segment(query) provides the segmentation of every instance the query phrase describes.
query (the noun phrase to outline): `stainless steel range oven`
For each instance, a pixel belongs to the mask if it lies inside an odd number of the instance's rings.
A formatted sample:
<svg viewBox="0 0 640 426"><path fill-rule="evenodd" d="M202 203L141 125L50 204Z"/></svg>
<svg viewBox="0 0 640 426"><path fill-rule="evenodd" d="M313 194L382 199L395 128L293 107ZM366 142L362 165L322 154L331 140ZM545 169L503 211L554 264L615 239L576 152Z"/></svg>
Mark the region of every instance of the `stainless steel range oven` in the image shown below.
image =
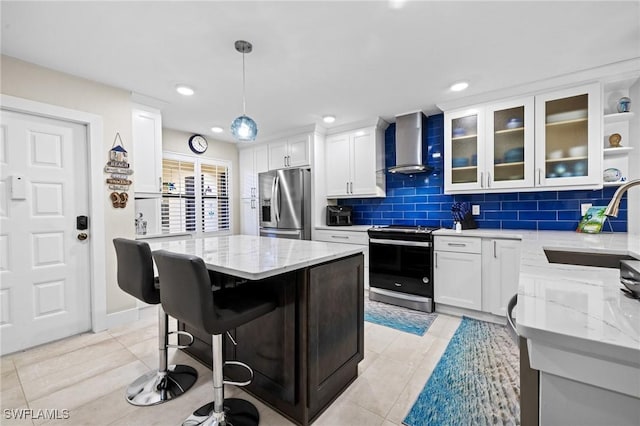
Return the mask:
<svg viewBox="0 0 640 426"><path fill-rule="evenodd" d="M376 226L368 230L369 240L369 299L389 303L427 312L433 312L433 249L432 232L435 228L396 226Z"/></svg>

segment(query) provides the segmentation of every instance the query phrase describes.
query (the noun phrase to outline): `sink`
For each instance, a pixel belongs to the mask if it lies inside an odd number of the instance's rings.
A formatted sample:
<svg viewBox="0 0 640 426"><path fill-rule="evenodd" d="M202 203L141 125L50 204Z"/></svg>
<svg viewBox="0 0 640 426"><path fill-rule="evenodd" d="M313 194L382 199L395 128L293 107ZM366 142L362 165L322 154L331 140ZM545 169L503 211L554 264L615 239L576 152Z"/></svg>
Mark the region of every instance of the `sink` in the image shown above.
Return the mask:
<svg viewBox="0 0 640 426"><path fill-rule="evenodd" d="M619 269L621 260L634 260L636 259L628 255L608 253L593 253L570 251L555 249L544 249L547 260L551 263L578 265L584 266L612 268Z"/></svg>

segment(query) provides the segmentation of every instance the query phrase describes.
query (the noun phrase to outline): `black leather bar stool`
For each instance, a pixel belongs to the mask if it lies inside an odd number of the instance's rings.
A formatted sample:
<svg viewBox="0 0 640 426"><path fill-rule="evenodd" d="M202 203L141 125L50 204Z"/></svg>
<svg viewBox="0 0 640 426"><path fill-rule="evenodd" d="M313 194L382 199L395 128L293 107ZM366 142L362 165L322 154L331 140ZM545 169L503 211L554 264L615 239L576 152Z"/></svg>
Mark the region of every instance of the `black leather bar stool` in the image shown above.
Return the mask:
<svg viewBox="0 0 640 426"><path fill-rule="evenodd" d="M159 305L158 310L159 334L159 367L157 371L151 371L141 376L128 386L125 395L128 402L138 406L149 406L163 403L181 395L194 385L197 379L197 372L193 367L185 365L168 365L168 358L167 349L171 347L183 348L188 346L168 345L168 335L168 316ZM129 294L146 303L155 305L160 304L160 291L157 279L154 277L153 260L149 245L145 242L121 238L113 239L117 258L117 281L121 289ZM193 336L183 332L172 332L188 335L193 343Z"/></svg>
<svg viewBox="0 0 640 426"><path fill-rule="evenodd" d="M212 335L213 376L214 400L197 409L182 425L257 425L259 421L259 414L255 406L246 400L234 398L224 399L224 384L247 385L251 380L243 383L224 381L223 374L222 334L251 321L274 310L276 306L274 295L256 285L247 284L243 286L212 291L212 285L207 268L202 259L196 256L178 254L161 250L152 253L159 273L161 302L166 312L175 318ZM246 364L236 361L229 361L225 364L233 363L247 368L253 378L253 372Z"/></svg>

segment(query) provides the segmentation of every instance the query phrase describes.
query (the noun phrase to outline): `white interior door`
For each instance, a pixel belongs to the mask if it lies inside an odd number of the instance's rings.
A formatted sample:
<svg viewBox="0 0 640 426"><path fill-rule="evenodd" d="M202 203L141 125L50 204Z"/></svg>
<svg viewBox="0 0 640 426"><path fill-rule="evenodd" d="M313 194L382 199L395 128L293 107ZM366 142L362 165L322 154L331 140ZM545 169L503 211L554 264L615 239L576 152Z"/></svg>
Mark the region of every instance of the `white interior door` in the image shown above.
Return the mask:
<svg viewBox="0 0 640 426"><path fill-rule="evenodd" d="M76 215L88 215L87 139L85 126L21 113L2 111L0 123L0 162L2 167L0 179L0 323L1 353L6 354L89 330L91 326L89 243L78 239L78 234L85 231L76 231Z"/></svg>

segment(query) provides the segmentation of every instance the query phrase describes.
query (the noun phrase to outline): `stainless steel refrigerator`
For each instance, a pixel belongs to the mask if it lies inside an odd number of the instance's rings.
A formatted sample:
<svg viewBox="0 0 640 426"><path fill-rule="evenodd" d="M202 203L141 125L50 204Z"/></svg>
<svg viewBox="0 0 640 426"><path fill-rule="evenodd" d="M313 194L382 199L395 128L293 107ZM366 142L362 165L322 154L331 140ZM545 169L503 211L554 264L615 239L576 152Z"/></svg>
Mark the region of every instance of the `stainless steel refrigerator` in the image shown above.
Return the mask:
<svg viewBox="0 0 640 426"><path fill-rule="evenodd" d="M260 235L269 237L311 240L311 196L310 169L282 169L259 174L259 189Z"/></svg>

